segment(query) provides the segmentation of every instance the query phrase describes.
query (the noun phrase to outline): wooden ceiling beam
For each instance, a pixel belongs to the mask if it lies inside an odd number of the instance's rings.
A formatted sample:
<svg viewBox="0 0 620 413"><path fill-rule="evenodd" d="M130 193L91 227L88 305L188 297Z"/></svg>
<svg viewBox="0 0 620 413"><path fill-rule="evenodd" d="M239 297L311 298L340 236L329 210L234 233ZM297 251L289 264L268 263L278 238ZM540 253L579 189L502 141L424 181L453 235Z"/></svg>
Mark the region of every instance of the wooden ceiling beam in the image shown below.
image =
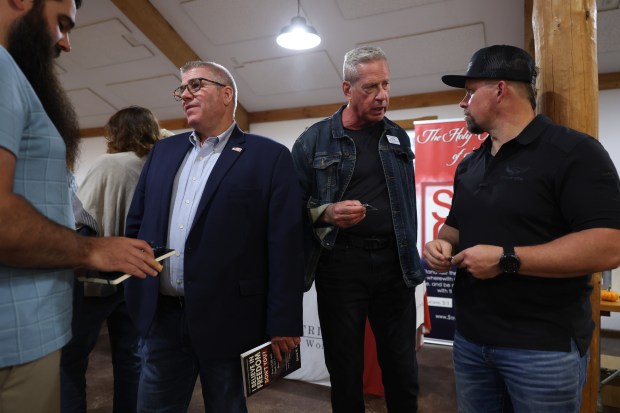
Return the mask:
<svg viewBox="0 0 620 413"><path fill-rule="evenodd" d="M280 121L311 118L317 118L330 116L339 109L344 102L330 104L268 111L254 112L249 113L249 124L258 123ZM454 90L393 97L390 98L389 109L394 110L436 106L448 104L457 104L464 95L463 91L459 89Z"/></svg>
<svg viewBox="0 0 620 413"><path fill-rule="evenodd" d="M114 5L165 55L176 67L181 67L187 62L193 60L202 60L181 37L155 7L147 0L111 0ZM236 114L236 121L242 129L249 130L248 115L248 111L238 102Z"/></svg>
<svg viewBox="0 0 620 413"><path fill-rule="evenodd" d="M147 0L111 0L127 17L175 66L180 67L189 60L201 59L189 46L151 3ZM254 112L250 113L239 103L237 108L236 119L242 129L249 130L250 124L255 123L272 122L301 119L327 117L334 113L344 102L321 105ZM446 91L391 97L390 102L390 110L428 107L451 104L456 104L461 100L463 93L460 89ZM620 88L620 72L599 74L599 90L604 90ZM174 130L187 128L185 118L165 120L160 122L163 128ZM103 136L103 127L82 129L80 135L84 137Z"/></svg>
<svg viewBox="0 0 620 413"><path fill-rule="evenodd" d="M599 91L604 90L615 89L620 88L620 72L613 73L604 73L598 75Z"/></svg>
<svg viewBox="0 0 620 413"><path fill-rule="evenodd" d="M178 119L160 120L159 123L161 128L170 130L171 131L183 129L188 129L189 127L185 118L176 118ZM84 128L80 130L80 137L83 138L100 137L105 136L105 127L94 127L92 128Z"/></svg>
<svg viewBox="0 0 620 413"><path fill-rule="evenodd" d="M151 3L147 0L111 0L114 5L172 62L177 67L183 66L187 61L196 60L200 60L200 58L189 46Z"/></svg>
<svg viewBox="0 0 620 413"><path fill-rule="evenodd" d="M312 106L245 113L248 126L242 128L249 131L249 125L253 123L276 122L280 121L326 117L332 115L345 102ZM429 107L452 104L457 104L463 96L463 92L460 88L452 90L403 96L390 97L390 110ZM620 72L599 74L599 90L620 89ZM173 130L188 128L185 118L180 118L160 121L162 128ZM80 135L82 137L92 137L103 136L103 127L82 129ZM409 120L404 120L405 124L410 124Z"/></svg>

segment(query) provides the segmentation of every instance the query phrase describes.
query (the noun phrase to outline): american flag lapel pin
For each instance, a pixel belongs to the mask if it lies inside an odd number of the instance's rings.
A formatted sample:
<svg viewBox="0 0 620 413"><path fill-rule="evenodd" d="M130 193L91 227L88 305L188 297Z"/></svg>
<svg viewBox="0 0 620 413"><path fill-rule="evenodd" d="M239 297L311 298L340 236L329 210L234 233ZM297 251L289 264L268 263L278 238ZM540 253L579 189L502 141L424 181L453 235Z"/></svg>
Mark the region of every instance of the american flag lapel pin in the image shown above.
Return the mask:
<svg viewBox="0 0 620 413"><path fill-rule="evenodd" d="M239 153L241 153L243 149L241 147L235 146L231 148L233 149L231 150L235 151Z"/></svg>

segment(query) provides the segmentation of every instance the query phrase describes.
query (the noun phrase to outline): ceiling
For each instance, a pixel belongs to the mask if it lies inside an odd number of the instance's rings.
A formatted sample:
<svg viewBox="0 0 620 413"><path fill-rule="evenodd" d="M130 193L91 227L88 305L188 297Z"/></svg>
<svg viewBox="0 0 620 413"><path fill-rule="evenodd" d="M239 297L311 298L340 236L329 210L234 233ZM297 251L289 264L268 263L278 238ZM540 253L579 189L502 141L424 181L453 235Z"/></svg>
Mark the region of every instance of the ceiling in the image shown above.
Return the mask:
<svg viewBox="0 0 620 413"><path fill-rule="evenodd" d="M391 72L393 97L450 90L439 80L442 74L463 72L472 53L482 47L494 44L524 45L524 0L301 0L301 14L320 34L322 42L317 48L307 51L291 51L280 48L275 41L277 34L297 13L297 2L293 0L123 0L84 0L77 16L77 25L70 35L72 51L61 56L57 62L59 76L77 111L82 128L100 128L114 112L129 105L140 105L150 108L161 121L184 118L180 106L172 97L172 92L180 83L178 56L174 56L175 49L191 51L202 59L218 62L231 70L238 84L240 105L250 113L332 104L343 102L341 69L344 53L360 44L380 46L388 56ZM617 0L598 0L598 73L620 73L620 11ZM140 11L129 17L118 8L131 3L142 4ZM162 52L157 45L170 44L173 48ZM167 38L156 38L158 32Z"/></svg>

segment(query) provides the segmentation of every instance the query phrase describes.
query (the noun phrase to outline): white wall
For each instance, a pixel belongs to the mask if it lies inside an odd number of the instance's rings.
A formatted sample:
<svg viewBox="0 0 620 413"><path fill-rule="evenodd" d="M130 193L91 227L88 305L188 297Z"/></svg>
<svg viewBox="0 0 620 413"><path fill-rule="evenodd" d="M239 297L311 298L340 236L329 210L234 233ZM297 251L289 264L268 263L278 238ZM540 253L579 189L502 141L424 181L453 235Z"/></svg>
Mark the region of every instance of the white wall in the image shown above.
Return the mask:
<svg viewBox="0 0 620 413"><path fill-rule="evenodd" d="M80 144L80 155L74 173L78 186L81 184L91 164L97 157L106 152L106 141L104 137L98 137L94 138L82 138Z"/></svg>
<svg viewBox="0 0 620 413"><path fill-rule="evenodd" d="M610 154L616 168L620 170L620 89L601 91L599 95L599 132L600 140ZM257 134L267 136L285 145L290 149L299 135L308 127L322 118L313 118L288 121L260 123L250 125L250 132ZM392 120L410 119L426 116L436 116L440 119L457 118L462 117L462 110L456 104L433 107L389 111L387 115ZM88 170L89 164L99 155L105 153L106 147L106 140L102 137L83 139L81 145L81 153L76 170L76 179L79 185ZM601 322L602 328L620 330L620 313L616 313L609 317L603 317ZM620 291L620 270L615 269L612 276L612 288L616 291Z"/></svg>
<svg viewBox="0 0 620 413"><path fill-rule="evenodd" d="M78 186L81 184L93 161L102 154L106 153L107 147L107 143L105 137L94 137L90 138L85 138L81 139L80 148L80 155L76 167L75 173L74 173ZM186 129L179 130L173 130L174 133L180 133L188 130Z"/></svg>
<svg viewBox="0 0 620 413"><path fill-rule="evenodd" d="M323 118L311 118L306 119L287 121L259 123L250 125L250 131L255 134L266 136L270 137L291 149L296 139L305 129ZM462 117L462 110L456 105L439 106L426 108L409 109L389 111L387 115L389 119L396 120L416 118L426 116L437 116L441 119Z"/></svg>
<svg viewBox="0 0 620 413"><path fill-rule="evenodd" d="M620 89L613 89L599 92L599 139L609 153L617 169L620 170ZM613 313L608 317L601 317L601 328L606 329L620 330L620 313ZM615 268L612 272L612 289L615 291L620 291L620 270Z"/></svg>

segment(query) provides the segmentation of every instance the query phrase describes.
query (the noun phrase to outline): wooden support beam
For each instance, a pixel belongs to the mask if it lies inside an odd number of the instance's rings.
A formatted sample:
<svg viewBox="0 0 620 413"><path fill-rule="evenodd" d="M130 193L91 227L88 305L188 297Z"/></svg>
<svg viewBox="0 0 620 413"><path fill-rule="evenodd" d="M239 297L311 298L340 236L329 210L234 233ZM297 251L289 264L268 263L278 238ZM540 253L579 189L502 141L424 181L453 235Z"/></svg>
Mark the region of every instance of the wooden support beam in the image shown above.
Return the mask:
<svg viewBox="0 0 620 413"><path fill-rule="evenodd" d="M596 0L567 0L563 1L533 0L532 24L537 65L540 69L537 86L539 90L538 97L538 109L557 123L582 131L594 137L598 137L598 72L596 38ZM596 412L600 372L600 310L601 274L592 275L593 290L590 299L593 319L595 326L591 343L589 348L590 354L586 381L582 395L581 412Z"/></svg>

